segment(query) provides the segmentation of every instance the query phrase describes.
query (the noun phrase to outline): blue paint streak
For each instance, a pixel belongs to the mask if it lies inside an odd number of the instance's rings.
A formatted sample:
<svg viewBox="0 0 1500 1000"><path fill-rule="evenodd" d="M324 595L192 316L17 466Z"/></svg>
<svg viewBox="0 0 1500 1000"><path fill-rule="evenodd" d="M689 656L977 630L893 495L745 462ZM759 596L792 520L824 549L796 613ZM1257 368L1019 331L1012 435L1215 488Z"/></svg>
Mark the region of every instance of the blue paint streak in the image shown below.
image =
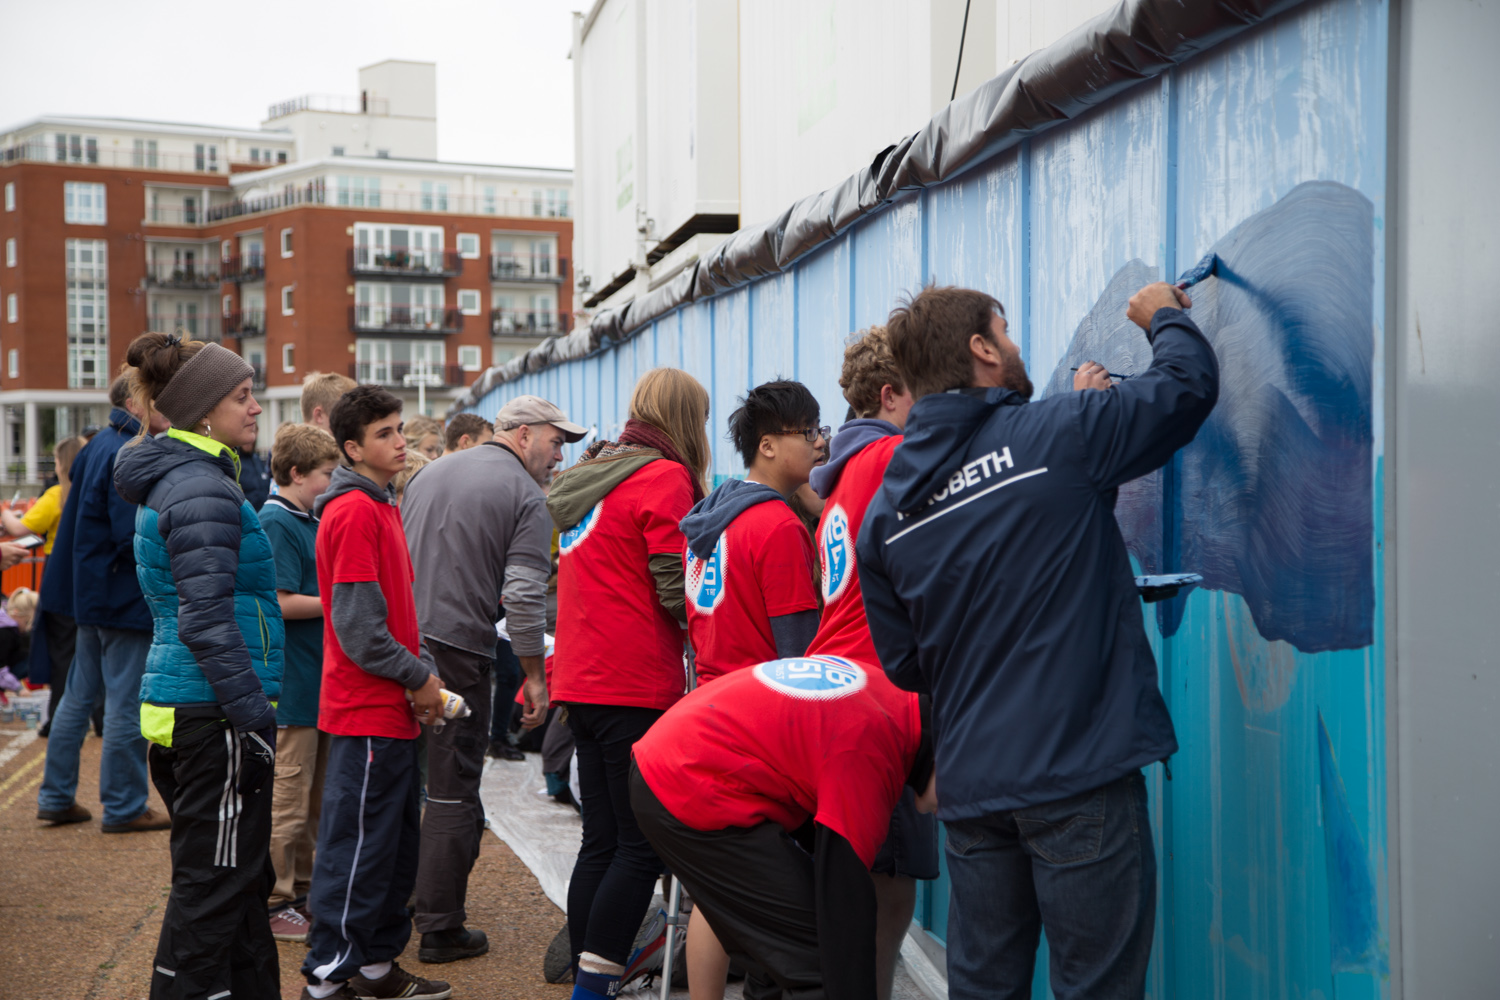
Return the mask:
<svg viewBox="0 0 1500 1000"><path fill-rule="evenodd" d="M1382 974L1389 972L1386 949L1381 938L1374 878L1367 849L1358 829L1333 752L1326 724L1320 710L1318 714L1318 744L1330 927L1331 972L1360 972Z"/></svg>
<svg viewBox="0 0 1500 1000"><path fill-rule="evenodd" d="M1221 401L1195 440L1179 454L1178 495L1183 511L1177 565L1164 566L1161 472L1121 488L1116 512L1130 550L1146 573L1189 571L1203 574L1205 587L1243 595L1261 635L1308 652L1367 647L1373 640L1374 612L1372 459L1373 269L1373 208L1355 189L1331 182L1309 182L1296 187L1276 204L1244 221L1215 245L1217 277L1197 287L1192 314L1215 348L1221 365ZM1095 359L1113 371L1135 374L1150 364L1150 345L1123 316L1129 295L1156 277L1156 270L1133 260L1118 271L1079 328L1048 383L1047 393L1071 391L1071 366ZM1160 603L1157 620L1165 636L1176 633L1182 614L1182 598Z"/></svg>

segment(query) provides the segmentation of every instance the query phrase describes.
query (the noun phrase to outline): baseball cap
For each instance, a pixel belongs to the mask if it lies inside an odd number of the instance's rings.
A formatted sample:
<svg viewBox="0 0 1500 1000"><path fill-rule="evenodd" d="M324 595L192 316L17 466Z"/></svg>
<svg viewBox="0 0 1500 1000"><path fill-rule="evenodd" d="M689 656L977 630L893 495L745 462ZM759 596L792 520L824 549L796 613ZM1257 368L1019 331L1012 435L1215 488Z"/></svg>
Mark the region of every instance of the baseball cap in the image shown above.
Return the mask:
<svg viewBox="0 0 1500 1000"><path fill-rule="evenodd" d="M509 430L523 424L550 424L564 432L567 441L571 443L581 440L587 432L585 428L567 420L566 414L553 403L535 395L522 395L509 400L497 413L495 422L496 430Z"/></svg>

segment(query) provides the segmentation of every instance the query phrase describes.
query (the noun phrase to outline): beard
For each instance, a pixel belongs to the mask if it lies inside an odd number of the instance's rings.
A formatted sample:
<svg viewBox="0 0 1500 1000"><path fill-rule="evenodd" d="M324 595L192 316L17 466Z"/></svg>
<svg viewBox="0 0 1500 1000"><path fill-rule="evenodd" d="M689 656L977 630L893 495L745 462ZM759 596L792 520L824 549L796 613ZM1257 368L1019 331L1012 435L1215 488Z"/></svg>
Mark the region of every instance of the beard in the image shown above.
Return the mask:
<svg viewBox="0 0 1500 1000"><path fill-rule="evenodd" d="M1012 390L1028 401L1032 398L1034 391L1034 385L1029 378L1023 361L1018 351L1012 354L1003 354L1003 361L1000 379L1002 387Z"/></svg>

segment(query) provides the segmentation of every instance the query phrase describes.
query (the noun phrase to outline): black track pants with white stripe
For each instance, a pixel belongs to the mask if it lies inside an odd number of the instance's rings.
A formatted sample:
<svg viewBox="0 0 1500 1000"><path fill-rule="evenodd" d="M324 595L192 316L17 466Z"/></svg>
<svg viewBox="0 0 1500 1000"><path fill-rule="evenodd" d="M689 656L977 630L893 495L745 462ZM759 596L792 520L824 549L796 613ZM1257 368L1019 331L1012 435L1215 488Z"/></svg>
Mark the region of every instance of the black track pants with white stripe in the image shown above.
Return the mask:
<svg viewBox="0 0 1500 1000"><path fill-rule="evenodd" d="M151 1000L270 1000L281 997L277 948L269 927L266 902L275 879L269 853L272 785L270 769L261 787L242 797L236 790L240 764L239 741L225 723L208 736L182 747L150 746L150 775L171 816L172 886L161 929L150 993Z"/></svg>
<svg viewBox="0 0 1500 1000"><path fill-rule="evenodd" d="M407 904L416 881L420 846L419 774L415 739L335 735L331 737L309 903L314 918L302 971L309 981L346 982L360 967L397 958L405 948L413 931Z"/></svg>

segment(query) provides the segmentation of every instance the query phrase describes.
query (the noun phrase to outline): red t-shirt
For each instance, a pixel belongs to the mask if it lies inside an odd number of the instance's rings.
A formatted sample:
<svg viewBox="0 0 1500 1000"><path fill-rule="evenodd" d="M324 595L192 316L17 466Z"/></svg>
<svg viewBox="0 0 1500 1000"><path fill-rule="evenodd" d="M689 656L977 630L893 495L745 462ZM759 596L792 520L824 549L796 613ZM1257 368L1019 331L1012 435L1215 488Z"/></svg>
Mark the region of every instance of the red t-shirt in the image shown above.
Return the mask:
<svg viewBox="0 0 1500 1000"><path fill-rule="evenodd" d="M684 558L689 634L695 652L698 681L706 682L730 672L778 658L770 618L818 608L815 580L816 555L805 527L786 503L772 500L749 507L729 524L708 559L700 560L684 547Z"/></svg>
<svg viewBox="0 0 1500 1000"><path fill-rule="evenodd" d="M680 463L659 459L644 466L607 494L580 523L559 536L558 615L551 696L555 701L665 709L682 697L686 684L683 632L676 619L661 606L649 565L650 555L682 553L685 541L678 525L694 504L691 475Z"/></svg>
<svg viewBox="0 0 1500 1000"><path fill-rule="evenodd" d="M921 727L917 696L897 689L878 666L863 667L839 657L807 657L773 661L732 673L693 692L660 718L632 750L643 778L665 807L686 826L705 832L772 821L793 832L811 817L848 840L867 867L886 838L891 816L920 744Z"/></svg>
<svg viewBox="0 0 1500 1000"><path fill-rule="evenodd" d="M855 555L857 536L868 506L881 486L883 475L895 449L904 439L899 435L892 435L870 443L847 461L832 492L827 499L819 524L817 552L821 565L822 595L825 603L819 629L808 650L808 654L823 654L847 657L859 662L878 664L878 657L871 637L863 603Z"/></svg>
<svg viewBox="0 0 1500 1000"><path fill-rule="evenodd" d="M387 607L386 625L395 639L414 654L420 653L420 639L413 593L414 574L398 509L356 490L334 498L324 508L317 535L316 557L319 592L324 614L324 657L318 729L337 735L415 739L421 731L401 683L368 673L353 662L342 650L332 625L331 606L335 583L378 582Z"/></svg>

